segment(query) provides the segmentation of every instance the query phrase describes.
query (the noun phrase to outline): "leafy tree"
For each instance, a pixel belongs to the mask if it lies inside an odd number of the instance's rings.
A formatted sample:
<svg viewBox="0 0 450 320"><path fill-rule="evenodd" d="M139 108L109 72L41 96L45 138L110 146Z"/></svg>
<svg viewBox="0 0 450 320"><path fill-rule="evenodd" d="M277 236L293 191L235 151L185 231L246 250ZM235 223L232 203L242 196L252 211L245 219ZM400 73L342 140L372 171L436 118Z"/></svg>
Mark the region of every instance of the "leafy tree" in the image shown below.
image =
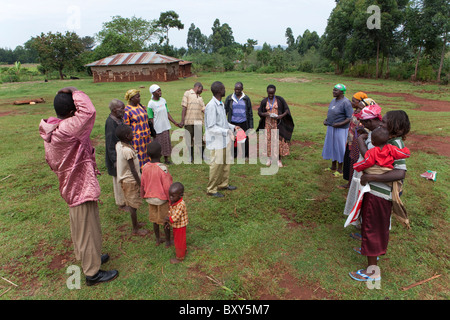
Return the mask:
<svg viewBox="0 0 450 320"><path fill-rule="evenodd" d="M202 34L200 29L197 26L196 28L194 23L193 22L188 30L187 39L187 47L189 51L199 51L206 52L208 43L208 37Z"/></svg>
<svg viewBox="0 0 450 320"><path fill-rule="evenodd" d="M285 52L281 47L281 46L276 47L278 48L274 48L270 57L270 65L275 68L275 72L280 72L284 71L286 64Z"/></svg>
<svg viewBox="0 0 450 320"><path fill-rule="evenodd" d="M286 30L285 35L288 47L288 50L290 50L294 49L296 45L295 40L292 29L289 26Z"/></svg>
<svg viewBox="0 0 450 320"><path fill-rule="evenodd" d="M351 34L353 22L353 10L355 6L355 0L342 0L337 2L336 6L332 11L328 20L328 23L323 36L323 40L321 50L322 54L331 61L332 61L335 66L335 73L341 73L344 67L344 63L346 56L346 42L349 34Z"/></svg>
<svg viewBox="0 0 450 320"><path fill-rule="evenodd" d="M119 34L111 31L111 32L106 33L100 45L95 48L94 51L93 59L97 60L119 53L134 52L138 52L142 50L141 48L137 48L125 35Z"/></svg>
<svg viewBox="0 0 450 320"><path fill-rule="evenodd" d="M55 70L59 72L61 81L64 77L63 72L64 68L75 68L79 63L80 54L85 50L83 44L80 38L76 33L67 31L65 34L48 32L48 34L41 33L41 35L33 38L32 46L38 53L40 62L45 70Z"/></svg>
<svg viewBox="0 0 450 320"><path fill-rule="evenodd" d="M31 46L31 39L22 46L22 45L17 46L14 50L7 48L0 48L0 63L12 64L18 61L22 63L34 63L38 61L38 55L36 51Z"/></svg>
<svg viewBox="0 0 450 320"><path fill-rule="evenodd" d="M409 0L340 0L336 5L331 14L325 31L322 48L322 54L335 63L337 72L342 72L346 63L353 63L359 60L363 60L368 61L375 58L376 63L375 76L378 78L383 67L385 58L387 58L388 67L390 55L398 44L400 27L404 20L405 7ZM367 22L370 17L366 10L372 5L376 5L380 10L380 28L369 28ZM382 55L381 69L379 62Z"/></svg>
<svg viewBox="0 0 450 320"><path fill-rule="evenodd" d="M247 39L247 41L244 45L244 52L248 55L252 53L254 51L254 47L258 44L257 40L251 39Z"/></svg>
<svg viewBox="0 0 450 320"><path fill-rule="evenodd" d="M376 4L380 7L381 17L380 29L375 29L361 28L356 30L367 32L376 45L376 72L375 76L377 79L380 75L379 57L382 52L383 56L383 61L386 55L389 57L390 50L396 43L398 28L403 21L404 17L405 7L409 0L377 0ZM373 4L373 0L366 0L367 7Z"/></svg>
<svg viewBox="0 0 450 320"><path fill-rule="evenodd" d="M129 47L133 52L140 51L149 44L152 39L157 36L159 30L155 21L148 21L144 19L133 16L132 18L124 18L118 15L117 16L113 16L111 21L103 23L103 28L96 36L98 41L102 43L108 36L107 40L110 44L112 40L119 40L119 45ZM120 36L122 37L117 37L116 35ZM126 45L123 43L126 42Z"/></svg>
<svg viewBox="0 0 450 320"><path fill-rule="evenodd" d="M32 47L33 40L34 39L30 38L31 39L24 43L24 48L26 51L26 59L20 60L22 59L17 59L24 63L33 63L38 61L38 52Z"/></svg>
<svg viewBox="0 0 450 320"><path fill-rule="evenodd" d="M444 58L448 48L447 43L449 42L450 24L450 6L448 0L423 0L423 12L425 23L424 34L425 32L425 46L427 51L432 55L436 52L440 52L440 60L437 75L437 81L440 81Z"/></svg>
<svg viewBox="0 0 450 320"><path fill-rule="evenodd" d="M420 57L425 44L425 41L422 30L424 22L423 20L422 7L421 2L412 0L408 5L405 11L405 18L403 30L403 34L406 41L411 49L416 52L416 56L415 69L413 79L416 80L418 71Z"/></svg>
<svg viewBox="0 0 450 320"><path fill-rule="evenodd" d="M171 28L176 28L180 30L184 29L184 25L179 19L179 15L174 11L166 11L168 12L163 12L161 13L159 18L155 23L156 27L162 28L161 29L164 34L165 35L160 38L160 43L162 43L165 38L167 47L169 44L169 39L168 35L170 27Z"/></svg>
<svg viewBox="0 0 450 320"><path fill-rule="evenodd" d="M258 51L257 52L257 61L263 66L267 66L270 62L272 52L272 48L266 43L264 43L262 49Z"/></svg>
<svg viewBox="0 0 450 320"><path fill-rule="evenodd" d="M221 48L231 46L235 44L233 32L230 26L226 22L221 26L219 19L216 19L213 24L212 30L212 34L209 39L210 44L211 46L212 52L218 52Z"/></svg>
<svg viewBox="0 0 450 320"><path fill-rule="evenodd" d="M86 36L81 38L81 41L83 44L85 51L92 51L95 46L95 38L91 36Z"/></svg>
<svg viewBox="0 0 450 320"><path fill-rule="evenodd" d="M303 34L297 46L298 46L298 50L301 55L305 54L310 48L314 47L318 48L319 44L319 39L320 39L316 31L311 32L307 29L306 29Z"/></svg>

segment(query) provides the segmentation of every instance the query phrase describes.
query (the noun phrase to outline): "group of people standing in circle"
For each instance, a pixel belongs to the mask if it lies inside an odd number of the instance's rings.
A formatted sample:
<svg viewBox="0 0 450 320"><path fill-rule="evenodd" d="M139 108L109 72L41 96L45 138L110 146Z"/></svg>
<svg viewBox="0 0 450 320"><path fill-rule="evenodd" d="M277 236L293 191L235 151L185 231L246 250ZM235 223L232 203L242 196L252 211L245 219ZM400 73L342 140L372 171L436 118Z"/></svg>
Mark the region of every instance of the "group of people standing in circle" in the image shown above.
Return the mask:
<svg viewBox="0 0 450 320"><path fill-rule="evenodd" d="M353 177L359 178L358 183L371 185L371 191L364 196L359 223L355 223L361 233L351 233L352 237L362 242L360 247L353 248L355 251L368 257L368 266L377 265L378 257L385 254L387 249L392 208L399 199L399 194L394 194L392 186L394 182L403 181L406 174L406 159L409 155L393 160L389 171L377 174L354 170L355 164L363 160L369 149L376 148L383 149L385 144L393 145L399 149L405 148L403 142L410 129L409 116L402 110L389 111L382 118L380 106L364 92L358 92L353 95L351 100L345 97L346 87L342 84L336 84L332 92L334 98L329 105L327 116L323 123L327 127L322 155L323 159L332 161L330 167L325 169L335 177L343 178L348 182L337 187L349 191L344 213L348 215L356 200L359 188ZM186 91L182 99L181 122L176 122L171 116L166 102L161 95L161 88L155 84L150 87L152 98L146 109L140 103L138 90L129 90L126 95L128 103L124 111L123 122L133 127L134 135L133 146L138 153L141 166L148 160L145 147L149 143L151 127L155 132L154 137L161 145L166 164L170 164L169 158L171 150L169 130L171 122L178 127L185 127L187 144L191 161L193 161L195 152L202 154L205 147L210 150L211 160L207 194L218 198L225 197L221 190L233 190L237 188L229 184L230 164L224 160L227 146L235 137L230 132L245 131L254 129L253 110L250 97L244 93L244 86L242 82L236 82L233 93L225 97L225 86L218 80L211 85L212 100L205 105L201 96L203 89L202 83L196 83L192 89ZM265 130L268 159L266 165L271 165L271 140L271 135L274 131L278 136L278 147L275 151L278 167L283 167L282 158L289 155L289 145L294 127L294 123L287 103L281 96L275 95L276 87L270 84L267 88L267 97L262 100L257 110L260 119L256 130ZM388 132L388 140L380 146L372 143L372 132L380 126ZM367 268L349 274L354 280L364 281L381 278L378 275L368 274ZM249 150L248 138L241 151L248 157ZM195 141L202 141L201 148ZM379 155L378 160L386 155ZM115 108L111 107L111 114Z"/></svg>
<svg viewBox="0 0 450 320"><path fill-rule="evenodd" d="M242 82L235 82L234 92L225 97L225 90L223 84L217 80L216 86L211 86L212 95L211 102L218 101L221 109L214 108L213 104L209 103L211 112L208 111L201 95L203 91L203 85L198 82L190 89L184 93L181 103L181 121L177 123L171 115L167 102L162 96L162 89L155 83L148 88L152 96L147 106L141 104L140 91L135 89L128 90L125 95L126 104L117 99L113 99L109 106L111 112L106 122L105 128L106 154L106 163L109 174L115 177L114 166L115 161L114 146L117 142L114 132L119 124L123 124L131 126L134 135L132 145L138 156L141 169L150 160L147 154L146 147L152 140L160 142L165 164L172 164L170 158L172 150L170 135L171 122L177 127L185 129L185 141L190 163L200 163L193 160L198 158L203 159L205 148L211 153L229 147L230 141L235 139L237 129L247 133L251 130L255 130L252 103L250 97L244 93L244 86ZM267 88L267 97L263 99L257 111L260 119L256 130L267 129L266 146L268 160L266 165L271 165L272 159L277 159L278 168L283 166L282 158L289 155L289 145L294 127L294 123L288 106L285 100L280 96L275 95L276 87L270 84ZM220 186L228 179L229 167L225 166L218 171L213 160L210 175L210 181L219 179L224 181L215 183ZM249 157L249 138L243 144L234 144L234 155L240 154ZM270 146L272 129L279 133L279 143L275 147ZM220 197L223 195L214 187L207 187L207 193ZM224 95L215 91L220 83L223 87ZM115 190L118 190L118 182L114 180ZM221 141L224 137L231 140ZM225 169L224 177L220 176ZM234 134L227 134L234 130ZM272 156L272 149L276 154Z"/></svg>
<svg viewBox="0 0 450 320"><path fill-rule="evenodd" d="M109 103L110 113L105 123L106 165L109 173L113 178L113 187L116 205L131 212L133 233L142 234L135 212L144 198L149 203L149 221L153 222L157 246L160 242L159 225L164 225L166 247L171 245L169 223L173 228L176 256L171 262L176 263L183 261L186 250L186 226L188 222L187 209L183 199L184 187L180 181L174 183L167 167L172 149L170 136L171 122L178 127L185 127L191 160L195 158L196 139L202 141L210 152L209 179L206 191L209 196L220 198L225 196L221 190L232 191L238 188L229 184L230 163L224 160L237 133L254 129L252 104L241 82L235 83L234 92L225 99L225 85L218 80L211 85L212 99L205 105L201 96L204 87L199 82L182 97L181 122L174 121L159 86L155 84L149 87L152 97L147 107L142 106L139 91L132 89L125 93L126 105L117 98ZM378 257L387 253L392 212L405 226L410 227L400 196L407 169L405 160L410 153L403 143L410 130L409 116L402 110L389 111L383 117L379 105L362 92L355 93L351 101L345 97L346 87L338 83L333 89L333 95L324 124L327 128L322 157L333 162L327 170L337 177L347 177L348 183L340 187L348 190L344 214L348 214L355 202L360 185L370 184L370 191L364 194L359 222L355 224L361 231L350 235L362 243L353 249L368 259L367 268L348 273L356 281L369 281L382 279L376 269ZM95 121L96 110L88 96L76 88L68 87L59 90L54 102L56 116L41 120L39 131L44 141L46 161L59 178L61 196L69 206L71 233L77 259L81 259L87 284L92 285L113 280L118 276L118 270L102 271L99 267L110 259L101 253L102 244L98 205L100 189L94 148L89 137ZM276 159L278 167L283 167L282 157L288 155L294 124L288 105L282 97L275 95L276 87L270 84L267 88L267 97L262 100L258 110L260 119L257 130L264 130L267 136L277 133L279 145L274 148L268 146L267 151L277 153L276 157L269 155L269 160ZM275 140L267 138L268 145ZM164 156L164 163L159 162Z"/></svg>
<svg viewBox="0 0 450 320"><path fill-rule="evenodd" d="M356 252L367 257L367 268L348 273L351 278L358 281L376 281L382 279L377 264L379 257L386 254L389 238L389 231L391 227L391 214L395 216L405 227L410 228L409 221L400 197L407 169L405 159L410 156L410 151L404 146L404 141L410 130L410 122L407 113L402 110L389 111L383 117L381 107L364 92L358 92L353 95L351 101L345 97L346 87L342 84L336 84L333 89L333 98L329 105L327 116L323 123L327 128L322 154L323 160L331 160L331 167L324 169L335 177L342 177L349 182L337 188L348 190L344 212L347 216L356 206L361 186L369 184L370 190L364 194L361 205L359 219L352 224L361 232L353 232L349 236L361 242L360 246L352 249Z"/></svg>
<svg viewBox="0 0 450 320"><path fill-rule="evenodd" d="M212 98L206 106L202 98L203 86L200 82L195 83L193 88L184 93L181 103L182 109L180 122L175 121L171 115L167 102L162 96L162 89L155 83L148 88L152 96L146 107L141 104L140 90L129 89L125 94L126 106L120 99L114 99L109 103L110 113L105 124L105 157L108 174L113 177L113 188L116 206L131 213L132 231L133 235L144 235L148 233L137 220L137 211L144 199L149 204L149 220L152 222L157 245L166 241L166 247L171 246L170 225L173 225L174 242L177 255L171 262L178 263L183 260L186 252L186 226L188 222L187 209L182 198L184 187L180 182L174 183L168 168L172 151L170 131L171 123L180 128L185 128L184 136L190 164L194 162L196 153L203 157L204 148L209 151L209 180L206 189L207 195L219 198L224 197L223 190L232 191L238 188L229 184L230 164L227 160L235 140L254 130L252 101L244 92L242 82L236 82L233 93L227 96L224 104L225 88L223 82L217 81L211 84ZM261 103L258 113L261 118L257 129L269 129L268 150L269 159L276 156L278 166L282 167L281 157L289 154L289 144L294 126L288 105L283 98L275 95L276 87L270 84L267 88L267 97ZM246 142L236 146L247 158L249 154L248 138ZM273 141L270 137L272 131L280 131L278 144L271 148ZM164 227L165 240L160 237L160 225ZM172 202L176 202L180 208L174 210ZM164 157L164 163L160 162L160 157ZM269 154L272 149L275 155ZM171 192L173 185L176 190Z"/></svg>

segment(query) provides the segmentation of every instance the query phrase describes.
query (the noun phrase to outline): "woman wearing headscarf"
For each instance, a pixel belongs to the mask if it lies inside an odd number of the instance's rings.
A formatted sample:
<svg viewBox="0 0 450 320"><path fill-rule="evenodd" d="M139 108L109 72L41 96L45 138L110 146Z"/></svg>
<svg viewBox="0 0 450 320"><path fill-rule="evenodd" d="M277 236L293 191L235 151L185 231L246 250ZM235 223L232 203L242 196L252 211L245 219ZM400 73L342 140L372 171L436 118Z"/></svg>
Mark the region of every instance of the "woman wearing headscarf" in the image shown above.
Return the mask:
<svg viewBox="0 0 450 320"><path fill-rule="evenodd" d="M125 97L128 103L127 104L123 118L124 124L131 126L133 130L133 136L132 146L137 152L141 170L144 165L150 160L147 154L147 144L151 142L150 130L148 122L148 118L147 111L144 106L140 105L140 90L131 89L126 92Z"/></svg>
<svg viewBox="0 0 450 320"><path fill-rule="evenodd" d="M171 126L169 120L177 126L181 128L182 126L174 120L170 114L168 109L166 100L162 96L162 90L158 85L154 84L149 88L150 93L153 95L147 106L148 117L153 125L154 129L156 133L155 140L159 142L161 146L161 155L164 156L165 164L173 164L169 160L172 150L171 142L170 133Z"/></svg>
<svg viewBox="0 0 450 320"><path fill-rule="evenodd" d="M360 147L357 141L365 138L365 149L369 149L373 148L371 137L372 131L376 128L381 125L382 116L381 115L381 107L375 104L363 108L356 116L357 118L367 131L364 133L359 133L356 141L354 145L358 147L358 157L357 161L363 160L363 156L359 153ZM363 173L361 172L354 171L351 179L347 196L346 203L344 210L344 215L349 215L357 200L359 191L358 179L360 179ZM360 234L351 234L352 237L360 241ZM356 221L353 225L359 228L360 222Z"/></svg>
<svg viewBox="0 0 450 320"><path fill-rule="evenodd" d="M386 254L388 245L391 225L391 212L405 227L410 228L409 221L400 196L407 169L405 158L394 161L392 170L385 171L380 168L370 168L375 171L365 170L360 179L361 185L370 184L370 190L364 194L360 210L361 224L361 247L354 250L367 257L367 268L348 273L351 278L358 281L381 281L380 270L377 264L378 256ZM380 121L381 108L375 105L364 108L360 113L360 119L366 128L374 129L379 126L386 128L389 133L389 139L387 143L403 149L405 139L410 130L410 123L408 115L402 110L388 111ZM357 140L363 157L366 151L371 148L367 141L372 139L367 135L361 135Z"/></svg>
<svg viewBox="0 0 450 320"><path fill-rule="evenodd" d="M350 100L344 96L347 88L342 84L337 84L333 89L333 95L334 99L330 102L328 110L327 117L323 123L327 128L327 130L324 144L322 154L323 159L328 160L332 160L332 167L325 170L329 171L333 171L333 175L337 177L342 177L344 156L348 132L349 124L353 114L353 109Z"/></svg>
<svg viewBox="0 0 450 320"><path fill-rule="evenodd" d="M288 106L285 100L280 96L275 95L276 91L276 87L270 84L267 88L267 98L264 98L261 102L258 112L260 119L258 130L265 129L267 146L267 152L268 160L266 165L270 166L272 157L271 153L272 149L271 143L272 139L272 129L278 129L279 141L278 148L273 151L277 154L273 156L278 159L278 167L284 167L281 161L282 157L286 156L290 154L289 145L294 127L294 123Z"/></svg>
<svg viewBox="0 0 450 320"><path fill-rule="evenodd" d="M351 104L354 109L352 117L350 121L345 154L344 156L343 173L343 178L349 182L345 185L341 185L337 187L340 189L345 189L349 188L353 173L353 164L356 163L359 157L359 148L357 143L358 131L363 132L364 128L360 123L356 115L366 106L375 104L375 101L367 96L367 94L363 92L358 92L352 96Z"/></svg>

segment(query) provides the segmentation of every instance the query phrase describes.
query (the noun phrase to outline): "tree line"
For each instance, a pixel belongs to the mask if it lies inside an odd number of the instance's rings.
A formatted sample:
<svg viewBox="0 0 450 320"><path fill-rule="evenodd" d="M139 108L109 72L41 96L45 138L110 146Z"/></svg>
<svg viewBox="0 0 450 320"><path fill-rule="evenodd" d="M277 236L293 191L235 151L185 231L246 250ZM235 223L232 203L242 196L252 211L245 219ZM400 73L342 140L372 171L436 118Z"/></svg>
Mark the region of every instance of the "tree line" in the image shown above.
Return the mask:
<svg viewBox="0 0 450 320"><path fill-rule="evenodd" d="M117 15L102 25L102 29L94 36L80 37L74 32L40 34L15 49L0 49L0 62L40 62L40 72L47 74L54 72L62 79L65 73L86 72L85 64L117 53L128 52L153 51L193 62L194 71L232 71L269 73L298 71L309 72L328 72L359 77L384 78L448 82L450 75L450 62L448 46L450 29L450 6L448 0L336 0L336 5L330 14L324 34L320 37L316 31L305 30L303 34L295 36L290 26L281 37L286 45L274 47L266 43L258 46L257 40L249 39L244 44L236 43L231 25L216 19L213 24L210 35L206 35L192 22L187 32L186 47L177 48L169 43L169 29L185 29L176 11L161 12L159 19L149 20L136 17L126 18Z"/></svg>

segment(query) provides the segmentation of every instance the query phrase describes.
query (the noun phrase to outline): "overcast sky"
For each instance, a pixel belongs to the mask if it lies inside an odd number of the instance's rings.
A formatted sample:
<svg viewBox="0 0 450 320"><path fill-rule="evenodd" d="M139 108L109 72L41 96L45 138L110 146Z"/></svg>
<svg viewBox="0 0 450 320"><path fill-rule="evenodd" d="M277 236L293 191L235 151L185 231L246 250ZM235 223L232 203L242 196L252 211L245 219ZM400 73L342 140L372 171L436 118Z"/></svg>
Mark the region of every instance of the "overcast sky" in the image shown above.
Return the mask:
<svg viewBox="0 0 450 320"><path fill-rule="evenodd" d="M329 15L335 6L335 0L223 0L219 1L215 0L143 0L139 1L131 0L20 0L0 0L0 47L13 49L18 45L22 45L32 37L42 33L73 31L80 36L93 36L100 31L104 22L110 21L112 16L119 15L130 19L133 15L148 20L158 19L161 12L173 10L179 14L181 21L184 25L184 30L170 29L169 34L170 43L176 47L186 47L187 32L192 22L199 27L202 33L209 37L214 20L218 18L221 24L228 23L232 29L234 37L236 42L243 44L250 38L258 41L258 46L266 42L271 45L286 45L285 32L287 27L291 27L295 37L302 35L305 30L316 31L320 36L324 33Z"/></svg>

